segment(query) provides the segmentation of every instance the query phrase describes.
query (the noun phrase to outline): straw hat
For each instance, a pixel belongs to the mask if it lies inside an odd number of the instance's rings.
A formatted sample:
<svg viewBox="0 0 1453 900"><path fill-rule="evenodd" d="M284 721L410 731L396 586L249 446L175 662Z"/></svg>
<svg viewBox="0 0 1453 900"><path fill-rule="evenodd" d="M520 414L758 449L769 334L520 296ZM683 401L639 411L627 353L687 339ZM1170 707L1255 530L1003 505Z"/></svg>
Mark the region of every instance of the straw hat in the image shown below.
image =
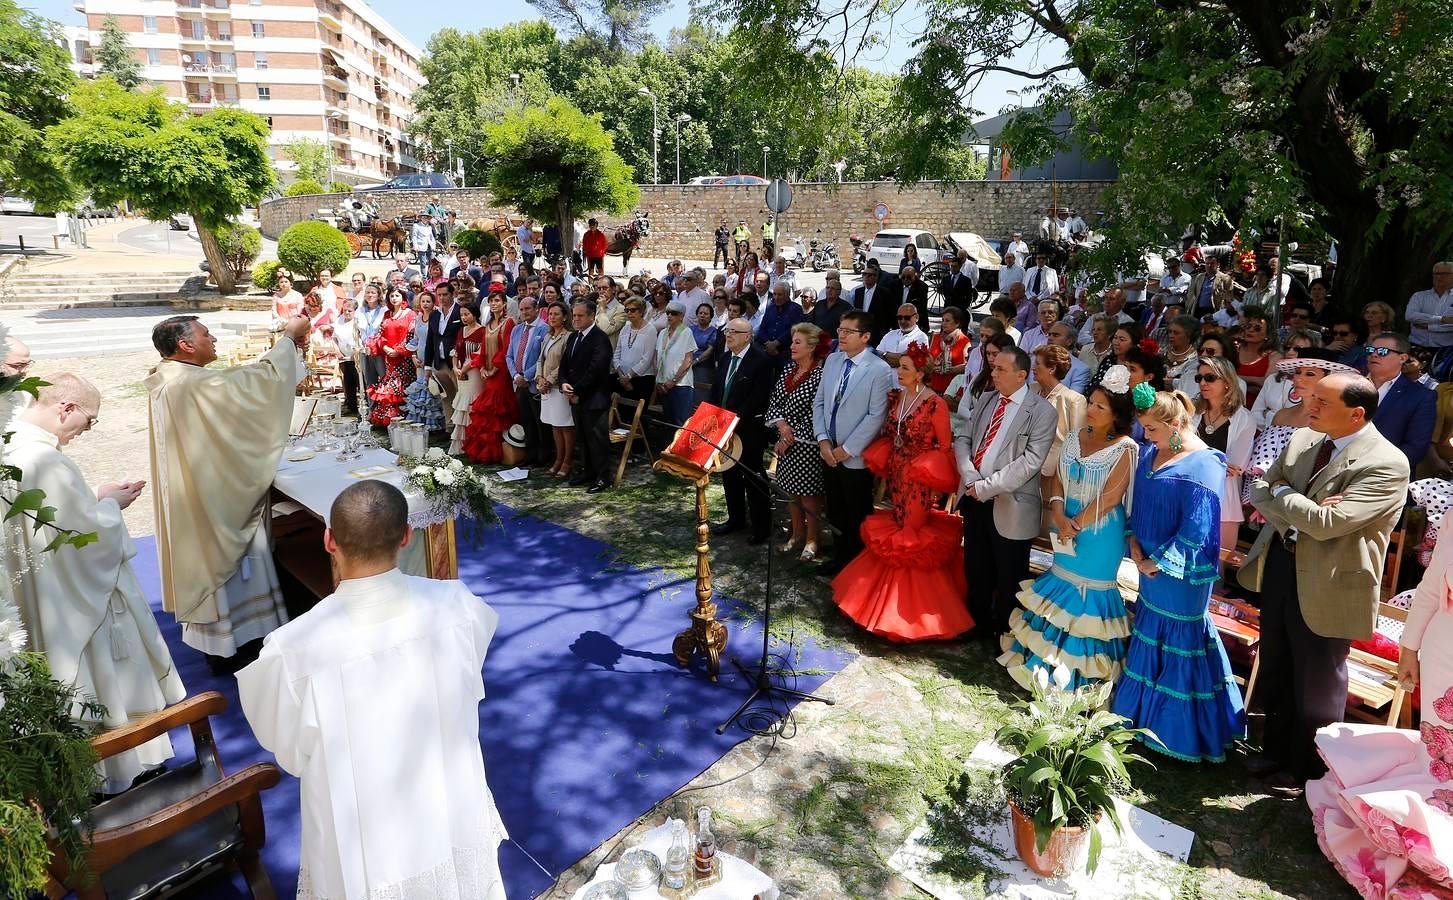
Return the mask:
<svg viewBox="0 0 1453 900"><path fill-rule="evenodd" d="M511 446L518 448L524 448L526 445L526 435L524 427L519 424L514 424L506 433L504 437L504 441Z"/></svg>

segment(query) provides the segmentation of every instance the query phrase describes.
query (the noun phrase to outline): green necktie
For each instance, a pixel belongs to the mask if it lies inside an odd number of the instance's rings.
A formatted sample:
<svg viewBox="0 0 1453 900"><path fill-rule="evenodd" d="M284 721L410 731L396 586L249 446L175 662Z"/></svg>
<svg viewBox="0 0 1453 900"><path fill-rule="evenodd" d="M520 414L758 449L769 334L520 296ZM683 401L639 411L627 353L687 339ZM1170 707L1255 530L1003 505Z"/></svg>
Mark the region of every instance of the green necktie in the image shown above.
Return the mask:
<svg viewBox="0 0 1453 900"><path fill-rule="evenodd" d="M726 376L723 394L723 400L728 396L732 383L734 375L740 360L740 356L734 355L731 358Z"/></svg>

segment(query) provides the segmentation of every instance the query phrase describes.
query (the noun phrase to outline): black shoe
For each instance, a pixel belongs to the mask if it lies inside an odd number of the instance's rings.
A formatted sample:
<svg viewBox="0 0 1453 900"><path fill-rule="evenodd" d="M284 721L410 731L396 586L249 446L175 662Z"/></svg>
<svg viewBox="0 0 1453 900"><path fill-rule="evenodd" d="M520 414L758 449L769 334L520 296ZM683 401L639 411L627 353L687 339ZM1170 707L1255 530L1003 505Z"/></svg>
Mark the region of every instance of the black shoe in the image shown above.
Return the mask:
<svg viewBox="0 0 1453 900"><path fill-rule="evenodd" d="M710 530L713 535L720 536L728 535L742 529L742 525L729 520L711 526Z"/></svg>
<svg viewBox="0 0 1453 900"><path fill-rule="evenodd" d="M576 487L584 485L590 482L590 479L582 473L571 477L567 482L568 486Z"/></svg>
<svg viewBox="0 0 1453 900"><path fill-rule="evenodd" d="M1263 753L1250 753L1243 760L1243 767L1247 773L1255 777L1263 777L1272 775L1279 772L1282 767L1279 761Z"/></svg>
<svg viewBox="0 0 1453 900"><path fill-rule="evenodd" d="M602 481L603 482L596 482L587 489L587 493L594 494L606 491L610 487L607 483Z"/></svg>

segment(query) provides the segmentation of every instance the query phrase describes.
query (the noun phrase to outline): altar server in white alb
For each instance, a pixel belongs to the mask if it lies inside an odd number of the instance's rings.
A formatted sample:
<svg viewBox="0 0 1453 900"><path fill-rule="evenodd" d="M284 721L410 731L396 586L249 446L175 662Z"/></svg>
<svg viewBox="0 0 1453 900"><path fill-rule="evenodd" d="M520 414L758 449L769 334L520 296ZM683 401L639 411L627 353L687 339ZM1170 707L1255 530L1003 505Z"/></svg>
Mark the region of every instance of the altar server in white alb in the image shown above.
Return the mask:
<svg viewBox="0 0 1453 900"><path fill-rule="evenodd" d="M18 490L44 490L44 504L55 509L54 526L96 536L96 541L80 549L68 544L46 551L58 531L46 525L36 529L28 516L11 517L3 527L2 569L16 595L31 649L45 654L53 677L106 706L101 723L107 729L118 728L182 700L186 691L130 565L136 551L122 519L122 511L135 500L146 484L140 481L106 484L93 493L76 464L61 451L70 441L90 429L99 416L100 393L89 381L66 373L39 390L37 399L19 414L2 459L20 470ZM105 761L100 766L106 794L124 791L145 769L162 763L174 754L168 737L164 735Z"/></svg>
<svg viewBox="0 0 1453 900"><path fill-rule="evenodd" d="M237 674L242 708L260 744L275 754L279 766L300 778L303 828L298 896L323 900L369 900L386 897L456 900L504 900L497 859L498 845L507 837L487 784L478 733L478 705L485 695L481 669L499 616L460 582L407 576L397 569L397 556L410 539L407 503L399 489L373 479L347 487L332 504L324 540L340 580L337 590L306 614L269 634L258 659Z"/></svg>
<svg viewBox="0 0 1453 900"><path fill-rule="evenodd" d="M304 315L288 321L276 345L256 362L224 369L206 368L217 359L216 339L196 316L174 316L153 329L153 343L163 359L143 382L149 394L150 436L156 528L164 607L182 623L184 642L212 657L231 657L243 646L288 621L269 545L268 496L287 437L297 383L304 378L309 322Z"/></svg>

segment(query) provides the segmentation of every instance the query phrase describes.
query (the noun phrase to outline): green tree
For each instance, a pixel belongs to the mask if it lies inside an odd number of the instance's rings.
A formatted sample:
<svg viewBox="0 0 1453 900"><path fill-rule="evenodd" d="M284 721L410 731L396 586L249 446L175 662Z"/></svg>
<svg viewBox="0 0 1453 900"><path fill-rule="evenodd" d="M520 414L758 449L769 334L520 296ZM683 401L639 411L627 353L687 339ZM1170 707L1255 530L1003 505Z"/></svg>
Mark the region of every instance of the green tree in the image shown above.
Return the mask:
<svg viewBox="0 0 1453 900"><path fill-rule="evenodd" d="M1290 4L1213 0L1192 4L1163 0L929 0L896 103L904 180L934 176L940 164L914 146L961 144L979 113L967 99L990 72L1012 73L1040 84L1038 108L1020 113L1003 138L1021 161L1038 161L1063 144L1050 124L1061 109L1074 113L1073 133L1090 152L1115 160L1122 175L1105 199L1108 241L1096 255L1097 268L1138 270L1144 248L1172 242L1186 223L1201 223L1226 236L1233 228L1283 225L1282 236L1330 236L1339 240L1338 295L1359 302L1376 297L1405 298L1426 280L1429 263L1453 250L1453 90L1448 71L1453 25L1445 0L1407 0L1397 3ZM881 29L895 7L872 0L837 0L832 10L765 0L724 0L712 10L721 20L764 35L782 35L782 43L764 39L755 66L786 72L792 60L828 51L847 59L856 41ZM1063 62L1021 70L1008 60L1027 46ZM840 11L844 20L863 23L843 41L825 37L822 23Z"/></svg>
<svg viewBox="0 0 1453 900"><path fill-rule="evenodd" d="M315 221L303 221L288 227L280 236L278 242L278 255L280 263L293 273L294 277L301 276L309 281L316 281L319 272L326 269L341 273L352 258L351 248L344 234L335 227L325 222Z"/></svg>
<svg viewBox="0 0 1453 900"><path fill-rule="evenodd" d="M267 151L268 128L262 117L233 108L219 108L194 117L180 104L169 102L160 89L129 93L108 78L80 84L73 97L78 113L47 130L47 141L74 181L86 185L96 202L103 205L128 200L153 219L164 219L179 213L191 214L213 279L222 293L234 291L235 281L214 232L239 215L244 206L256 204L274 184L274 172Z"/></svg>
<svg viewBox="0 0 1453 900"><path fill-rule="evenodd" d="M69 97L76 83L59 24L19 8L13 0L0 0L0 143L6 150L0 157L0 194L25 196L45 206L63 208L77 200L75 188L57 164L45 142L45 129L70 115Z"/></svg>
<svg viewBox="0 0 1453 900"><path fill-rule="evenodd" d="M638 49L646 44L650 36L649 26L652 19L670 6L671 0L529 0L552 24L574 35L587 37L599 43L610 53L618 53L626 49Z"/></svg>
<svg viewBox="0 0 1453 900"><path fill-rule="evenodd" d="M318 195L326 192L324 187L320 182L306 179L300 179L289 184L283 190L283 196L287 197L307 195Z"/></svg>
<svg viewBox="0 0 1453 900"><path fill-rule="evenodd" d="M632 170L614 150L612 140L597 117L586 114L562 98L555 97L541 107L521 110L486 128L485 151L495 162L490 172L488 185L496 201L519 209L527 216L559 224L565 254L569 256L573 249L573 226L576 210L602 210L617 215L625 213L640 200Z"/></svg>
<svg viewBox="0 0 1453 900"><path fill-rule="evenodd" d="M144 81L141 64L134 56L125 32L114 15L107 15L103 21L100 45L93 51L99 73L111 77L124 88L129 90L140 86Z"/></svg>
<svg viewBox="0 0 1453 900"><path fill-rule="evenodd" d="M243 223L233 222L216 231L217 239L230 268L234 279L241 280L251 267L262 247L261 233L257 228Z"/></svg>
<svg viewBox="0 0 1453 900"><path fill-rule="evenodd" d="M309 138L294 138L283 145L281 149L284 155L295 163L295 176L298 181L308 181L320 184L327 183L329 171L328 149L323 142Z"/></svg>

